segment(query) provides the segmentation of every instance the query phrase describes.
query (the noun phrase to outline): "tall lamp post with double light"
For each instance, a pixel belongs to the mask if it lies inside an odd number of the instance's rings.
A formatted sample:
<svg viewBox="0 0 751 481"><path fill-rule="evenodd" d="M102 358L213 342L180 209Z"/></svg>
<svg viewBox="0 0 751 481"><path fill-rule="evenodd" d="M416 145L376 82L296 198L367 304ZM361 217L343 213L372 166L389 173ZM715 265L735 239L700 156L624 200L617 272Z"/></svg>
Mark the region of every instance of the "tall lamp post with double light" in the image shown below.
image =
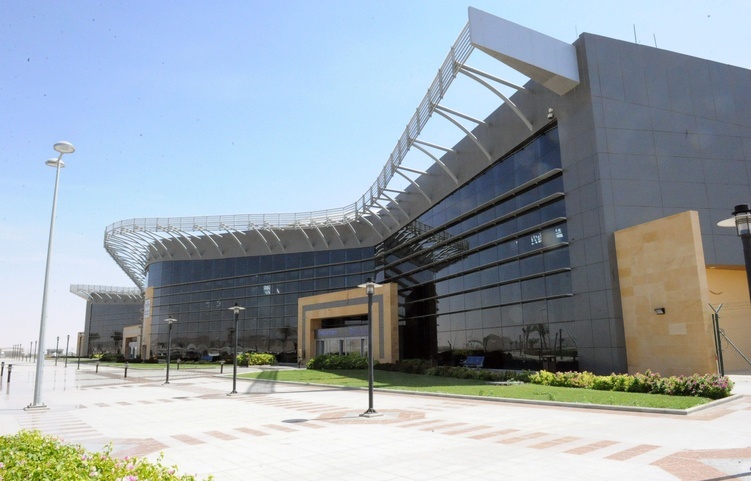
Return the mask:
<svg viewBox="0 0 751 481"><path fill-rule="evenodd" d="M25 409L29 410L38 409L47 409L41 400L44 360L44 342L46 318L47 300L51 259L56 212L56 207L58 187L59 183L60 171L65 165L62 159L63 155L75 152L75 147L68 142L62 141L55 144L53 147L59 154L57 159L48 159L45 164L56 169L56 174L53 195L52 209L45 271L43 291L39 338L37 348L37 353L35 379L33 402Z"/></svg>
<svg viewBox="0 0 751 481"><path fill-rule="evenodd" d="M168 341L167 356L167 360L166 379L164 384L169 384L169 374L171 359L171 337L172 325L177 322L177 319L172 318L168 318L164 321L168 323Z"/></svg>
<svg viewBox="0 0 751 481"><path fill-rule="evenodd" d="M368 299L367 309L368 327L368 377L369 399L369 408L363 413L359 415L363 417L373 417L383 415L375 410L373 404L373 386L374 382L373 357L373 330L372 307L372 299L376 288L382 286L373 282L371 278L368 278L365 284L360 285L357 287L365 288Z"/></svg>
<svg viewBox="0 0 751 481"><path fill-rule="evenodd" d="M246 308L239 306L236 302L233 307L229 308L234 314L234 335L233 368L233 378L232 391L228 394L237 394L236 388L237 370L237 360L238 338L238 325L239 315L241 311Z"/></svg>
<svg viewBox="0 0 751 481"><path fill-rule="evenodd" d="M751 299L751 206L748 204L740 204L735 206L734 210L732 213L733 217L724 220L719 222L717 226L724 227L731 227L735 226L737 231L737 235L741 238L743 249L749 293Z"/></svg>

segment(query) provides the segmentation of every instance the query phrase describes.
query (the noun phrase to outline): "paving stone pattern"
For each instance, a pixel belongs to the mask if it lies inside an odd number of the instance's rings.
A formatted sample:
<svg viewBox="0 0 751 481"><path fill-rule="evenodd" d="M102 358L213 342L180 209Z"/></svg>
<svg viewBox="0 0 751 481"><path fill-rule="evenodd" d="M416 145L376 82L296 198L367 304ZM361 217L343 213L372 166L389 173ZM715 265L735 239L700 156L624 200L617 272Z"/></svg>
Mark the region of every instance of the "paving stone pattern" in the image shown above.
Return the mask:
<svg viewBox="0 0 751 481"><path fill-rule="evenodd" d="M389 480L656 480L712 480L751 479L751 376L737 376L739 396L700 411L684 415L499 402L488 400L376 391L374 398L379 417L360 417L368 404L367 391L237 379L238 395L228 395L232 385L231 374L219 375L218 369L170 370L170 384L164 384L164 371L130 369L126 380L122 369L100 366L98 374L92 365L45 366L43 400L49 410L24 411L33 398L34 365L14 362L12 381L0 383L0 434L12 434L21 429L36 429L96 451L111 443L116 456L144 456L154 459L163 452L166 465L178 464L179 473L212 474L217 481L243 480Z"/></svg>

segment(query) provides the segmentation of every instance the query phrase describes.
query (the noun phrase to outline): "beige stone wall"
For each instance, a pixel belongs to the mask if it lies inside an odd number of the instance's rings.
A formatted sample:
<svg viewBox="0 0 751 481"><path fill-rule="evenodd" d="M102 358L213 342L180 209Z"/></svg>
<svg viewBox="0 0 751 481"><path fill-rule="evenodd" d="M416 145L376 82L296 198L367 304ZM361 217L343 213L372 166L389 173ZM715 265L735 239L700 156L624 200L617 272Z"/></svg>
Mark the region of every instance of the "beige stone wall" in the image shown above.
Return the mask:
<svg viewBox="0 0 751 481"><path fill-rule="evenodd" d="M697 211L689 211L615 232L618 269L629 373L643 372L648 369L663 375L682 375L713 373L717 372L705 265ZM654 310L661 307L666 309L665 315L657 315Z"/></svg>
<svg viewBox="0 0 751 481"><path fill-rule="evenodd" d="M298 340L299 344L298 355L305 362L315 356L315 330L319 329L324 319L348 316L367 315L367 296L363 287L302 298L298 299ZM397 286L394 282L383 285L375 290L372 313L373 317L373 358L380 362L394 362L399 359L398 326L398 307ZM377 304L382 302L382 308ZM382 317L379 312L384 312ZM383 349L378 348L383 344Z"/></svg>
<svg viewBox="0 0 751 481"><path fill-rule="evenodd" d="M144 359L148 359L157 353L152 350L151 340L152 322L152 305L154 293L154 287L148 287L145 292L144 295L143 329L141 343L142 345L141 350L143 351L142 358Z"/></svg>
<svg viewBox="0 0 751 481"><path fill-rule="evenodd" d="M707 270L709 301L716 309L722 303L722 307L719 311L720 328L724 330L727 337L747 358L751 359L751 302L749 298L748 286L745 268L737 267L711 266ZM751 374L751 366L746 361L727 341L723 340L723 359L726 374ZM741 244L739 239L737 248L741 249Z"/></svg>
<svg viewBox="0 0 751 481"><path fill-rule="evenodd" d="M123 337L122 342L121 351L127 358L129 352L128 343L134 340L140 343L141 341L141 325L135 325L133 326L126 326L123 330Z"/></svg>

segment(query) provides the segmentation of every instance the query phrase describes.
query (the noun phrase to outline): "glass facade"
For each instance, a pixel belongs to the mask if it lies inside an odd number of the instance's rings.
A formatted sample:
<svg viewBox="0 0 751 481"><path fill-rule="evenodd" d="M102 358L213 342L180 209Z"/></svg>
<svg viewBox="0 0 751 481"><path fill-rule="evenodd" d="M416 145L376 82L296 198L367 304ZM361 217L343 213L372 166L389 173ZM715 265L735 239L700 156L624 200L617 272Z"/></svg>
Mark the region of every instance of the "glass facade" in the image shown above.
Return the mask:
<svg viewBox="0 0 751 481"><path fill-rule="evenodd" d="M296 360L297 338L297 298L354 288L370 276L381 282L396 282L399 287L400 358L438 359L451 363L469 353L486 355L485 367L535 368L548 359L574 362L577 356L568 331L572 319L570 265L558 131L555 127L533 138L443 199L414 221L375 247L222 259L155 262L148 267L148 286L153 288L150 350L158 356L167 353L167 317L179 319L172 332L173 354L184 359L212 358L232 352L234 317L229 308L236 303L245 308L239 319L238 350L283 353ZM349 323L330 320L318 334L317 351L362 352L362 336L335 336L336 329L363 324L363 319L350 319Z"/></svg>
<svg viewBox="0 0 751 481"><path fill-rule="evenodd" d="M163 320L171 316L179 321L173 325L172 338L173 353L185 359L212 358L229 355L234 347L232 332L234 328L234 314L228 309L236 303L245 308L238 320L238 351L272 352L278 354L287 353L287 358L296 359L297 339L297 298L352 288L374 275L373 247L353 249L208 260L159 262L149 266L148 285L154 288L152 303L152 326L151 351L159 357L167 353L167 324Z"/></svg>
<svg viewBox="0 0 751 481"><path fill-rule="evenodd" d="M87 356L104 353L119 354L127 354L122 352L123 331L126 326L140 325L142 320L143 301L139 298L131 300L113 296L113 300L96 302L87 300L86 326L82 348L82 352Z"/></svg>
<svg viewBox="0 0 751 481"><path fill-rule="evenodd" d="M577 356L566 327L572 322L571 284L561 164L557 128L553 128L532 140L458 189L379 246L376 253L379 281L399 283L400 353L402 358L432 358L454 363L468 353L486 355L485 367L514 368L538 366L544 362L574 362Z"/></svg>

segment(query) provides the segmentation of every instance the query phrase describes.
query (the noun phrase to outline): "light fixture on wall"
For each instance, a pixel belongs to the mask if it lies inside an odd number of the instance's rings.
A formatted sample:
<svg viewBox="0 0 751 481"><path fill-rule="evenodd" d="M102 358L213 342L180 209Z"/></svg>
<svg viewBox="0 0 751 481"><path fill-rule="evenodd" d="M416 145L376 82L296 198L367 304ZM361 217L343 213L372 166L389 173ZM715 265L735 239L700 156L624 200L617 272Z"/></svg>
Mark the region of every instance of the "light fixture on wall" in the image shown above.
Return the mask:
<svg viewBox="0 0 751 481"><path fill-rule="evenodd" d="M666 309L663 307L657 307L659 308L655 308L654 311L657 315L663 315L666 313Z"/></svg>
<svg viewBox="0 0 751 481"><path fill-rule="evenodd" d="M548 109L547 118L548 120L552 120L555 116L553 107Z"/></svg>

